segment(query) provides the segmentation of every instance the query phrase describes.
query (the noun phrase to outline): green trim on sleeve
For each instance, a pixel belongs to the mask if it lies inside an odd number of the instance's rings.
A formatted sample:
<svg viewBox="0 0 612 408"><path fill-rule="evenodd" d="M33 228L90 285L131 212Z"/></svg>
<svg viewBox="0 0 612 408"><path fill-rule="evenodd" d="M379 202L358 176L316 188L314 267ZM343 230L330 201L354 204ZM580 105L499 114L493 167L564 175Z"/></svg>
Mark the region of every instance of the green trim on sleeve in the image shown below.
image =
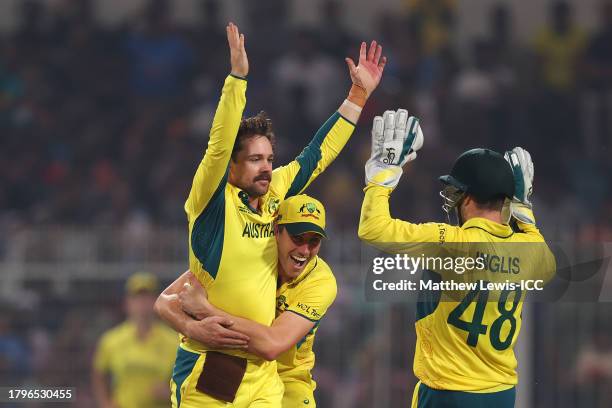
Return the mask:
<svg viewBox="0 0 612 408"><path fill-rule="evenodd" d="M321 127L317 132L311 141L304 149L300 155L295 160L300 164L300 168L293 181L288 191L285 196L285 199L299 194L307 184L315 170L322 156L321 149L321 145L333 126L334 126L342 116L336 111Z"/></svg>
<svg viewBox="0 0 612 408"><path fill-rule="evenodd" d="M309 332L296 344L296 348L299 349L303 343L307 340L308 336L313 335L315 330L316 330L320 323L320 319L319 321L316 321L315 324Z"/></svg>
<svg viewBox="0 0 612 408"><path fill-rule="evenodd" d="M223 248L225 215L225 189L229 172L229 165L225 174L219 185L205 208L196 219L193 226L191 236L191 246L193 253L213 279L216 278L220 263Z"/></svg>

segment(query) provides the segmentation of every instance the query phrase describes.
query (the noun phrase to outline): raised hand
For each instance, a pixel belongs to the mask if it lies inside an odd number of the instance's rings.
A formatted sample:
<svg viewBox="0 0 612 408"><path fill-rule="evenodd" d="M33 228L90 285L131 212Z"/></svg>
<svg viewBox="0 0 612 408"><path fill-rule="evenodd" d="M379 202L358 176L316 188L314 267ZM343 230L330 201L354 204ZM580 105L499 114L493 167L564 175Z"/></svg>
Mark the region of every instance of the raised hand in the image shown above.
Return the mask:
<svg viewBox="0 0 612 408"><path fill-rule="evenodd" d="M370 159L366 163L365 169L366 177L366 183L371 183L387 187L396 187L403 172L402 167L417 157L417 151L422 147L424 139L423 133L417 118L409 115L407 110L401 109L395 111L386 111L383 115L374 117L372 132L372 151Z"/></svg>
<svg viewBox="0 0 612 408"><path fill-rule="evenodd" d="M353 84L365 90L367 98L374 91L380 82L387 60L386 56L382 56L382 46L375 41L372 41L368 50L365 42L361 43L358 65L356 66L354 62L351 58L345 58Z"/></svg>
<svg viewBox="0 0 612 408"><path fill-rule="evenodd" d="M249 70L249 64L244 44L245 40L244 35L240 33L238 27L230 21L226 28L228 43L230 50L231 74L240 77L246 77Z"/></svg>

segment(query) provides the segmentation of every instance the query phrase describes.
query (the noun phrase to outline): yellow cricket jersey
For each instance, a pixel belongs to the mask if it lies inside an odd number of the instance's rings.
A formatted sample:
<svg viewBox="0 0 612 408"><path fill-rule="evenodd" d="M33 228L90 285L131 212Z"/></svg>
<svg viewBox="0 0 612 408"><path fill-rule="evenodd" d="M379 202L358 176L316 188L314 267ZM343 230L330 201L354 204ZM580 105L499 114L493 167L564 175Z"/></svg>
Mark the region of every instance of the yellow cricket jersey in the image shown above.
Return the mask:
<svg viewBox="0 0 612 408"><path fill-rule="evenodd" d="M278 372L283 382L292 381L300 381L311 385L313 390L316 384L311 375L311 371L315 362L315 355L313 351L314 338L320 322L322 318L335 299L337 291L336 280L329 266L320 257L314 257L298 277L290 282L285 282L277 291L277 299L276 312L277 316L285 312L295 313L315 323L310 332L293 347L277 358Z"/></svg>
<svg viewBox="0 0 612 408"><path fill-rule="evenodd" d="M94 357L94 367L97 371L111 375L112 381L112 400L121 408L145 407L156 408L167 407L168 403L167 399L159 400L154 397L153 388L162 385L166 385L171 376L178 343L178 339L175 332L158 322L154 323L148 336L144 339L138 339L135 325L127 321L105 333L101 338Z"/></svg>
<svg viewBox="0 0 612 408"><path fill-rule="evenodd" d="M418 302L416 327L417 341L413 367L416 376L425 384L433 389L479 392L492 392L507 389L517 384L516 361L513 349L521 327L521 311L526 292L519 287L512 290L490 291L480 287L462 292L439 291L426 293ZM370 184L366 188L359 229L359 234L362 239L378 248L396 253L414 249L414 243L432 243L436 247L469 244L479 248L487 248L484 252L486 266L483 270L466 272L465 281L512 282L530 279L541 279L544 283L551 279L555 270L555 259L535 225L518 223L521 232L514 232L511 227L482 218L471 218L460 227L442 223L416 224L390 218L389 199L392 189ZM421 279L440 283L446 276L436 271L425 270Z"/></svg>
<svg viewBox="0 0 612 408"><path fill-rule="evenodd" d="M209 301L217 307L231 314L252 320L261 324L270 325L275 317L274 303L277 278L277 250L273 230L273 222L281 201L302 191L333 161L350 137L355 126L336 112L322 126L309 144L296 159L287 165L274 170L268 193L260 198L260 209L250 209L247 193L228 183L228 173L232 150L246 101L246 80L230 76L226 80L213 122L208 147L196 172L191 190L185 206L189 224L189 267L207 291ZM202 344L186 339L184 345L195 352L207 350ZM255 358L240 351L227 353Z"/></svg>
<svg viewBox="0 0 612 408"><path fill-rule="evenodd" d="M567 90L574 86L576 82L578 71L576 62L580 57L587 45L588 41L588 34L584 31L576 27L572 27L566 34L560 35L549 28L545 28L539 31L535 38L534 45L535 50L541 61L541 75L548 85L560 90Z"/></svg>

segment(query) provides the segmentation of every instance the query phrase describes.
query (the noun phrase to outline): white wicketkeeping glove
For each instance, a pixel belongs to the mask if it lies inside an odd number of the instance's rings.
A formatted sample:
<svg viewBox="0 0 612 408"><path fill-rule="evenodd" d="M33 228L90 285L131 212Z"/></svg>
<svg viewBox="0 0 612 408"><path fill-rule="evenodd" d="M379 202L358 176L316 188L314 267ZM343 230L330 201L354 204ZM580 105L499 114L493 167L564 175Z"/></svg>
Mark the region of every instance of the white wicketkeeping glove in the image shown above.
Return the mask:
<svg viewBox="0 0 612 408"><path fill-rule="evenodd" d="M509 163L513 171L515 183L515 192L513 200L510 203L510 215L522 223L535 224L535 220L532 211L532 204L530 200L533 190L534 168L532 160L528 151L520 147L516 147L511 150L506 152L504 156Z"/></svg>
<svg viewBox="0 0 612 408"><path fill-rule="evenodd" d="M416 151L422 147L424 138L418 119L412 116L408 117L408 110L400 109L396 111L386 111L383 115L374 117L372 132L372 148L371 157L365 164L366 183L373 183L382 186L396 188L402 173L402 168L406 163L415 159L417 155Z"/></svg>

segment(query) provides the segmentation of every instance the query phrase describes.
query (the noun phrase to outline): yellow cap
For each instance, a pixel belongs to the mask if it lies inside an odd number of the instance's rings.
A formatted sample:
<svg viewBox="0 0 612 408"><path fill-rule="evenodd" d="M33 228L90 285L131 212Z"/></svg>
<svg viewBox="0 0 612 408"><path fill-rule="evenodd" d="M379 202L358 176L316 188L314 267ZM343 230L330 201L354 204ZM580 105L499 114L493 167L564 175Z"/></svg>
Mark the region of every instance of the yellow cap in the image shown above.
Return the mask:
<svg viewBox="0 0 612 408"><path fill-rule="evenodd" d="M125 287L127 294L135 294L139 293L144 292L156 293L158 289L158 279L153 275L149 273L145 272L139 272L130 276L127 281Z"/></svg>
<svg viewBox="0 0 612 408"><path fill-rule="evenodd" d="M314 232L324 237L327 237L325 230L325 210L321 202L305 194L301 194L289 198L285 200L280 204L277 223L286 227L290 235L299 235L308 232Z"/></svg>

